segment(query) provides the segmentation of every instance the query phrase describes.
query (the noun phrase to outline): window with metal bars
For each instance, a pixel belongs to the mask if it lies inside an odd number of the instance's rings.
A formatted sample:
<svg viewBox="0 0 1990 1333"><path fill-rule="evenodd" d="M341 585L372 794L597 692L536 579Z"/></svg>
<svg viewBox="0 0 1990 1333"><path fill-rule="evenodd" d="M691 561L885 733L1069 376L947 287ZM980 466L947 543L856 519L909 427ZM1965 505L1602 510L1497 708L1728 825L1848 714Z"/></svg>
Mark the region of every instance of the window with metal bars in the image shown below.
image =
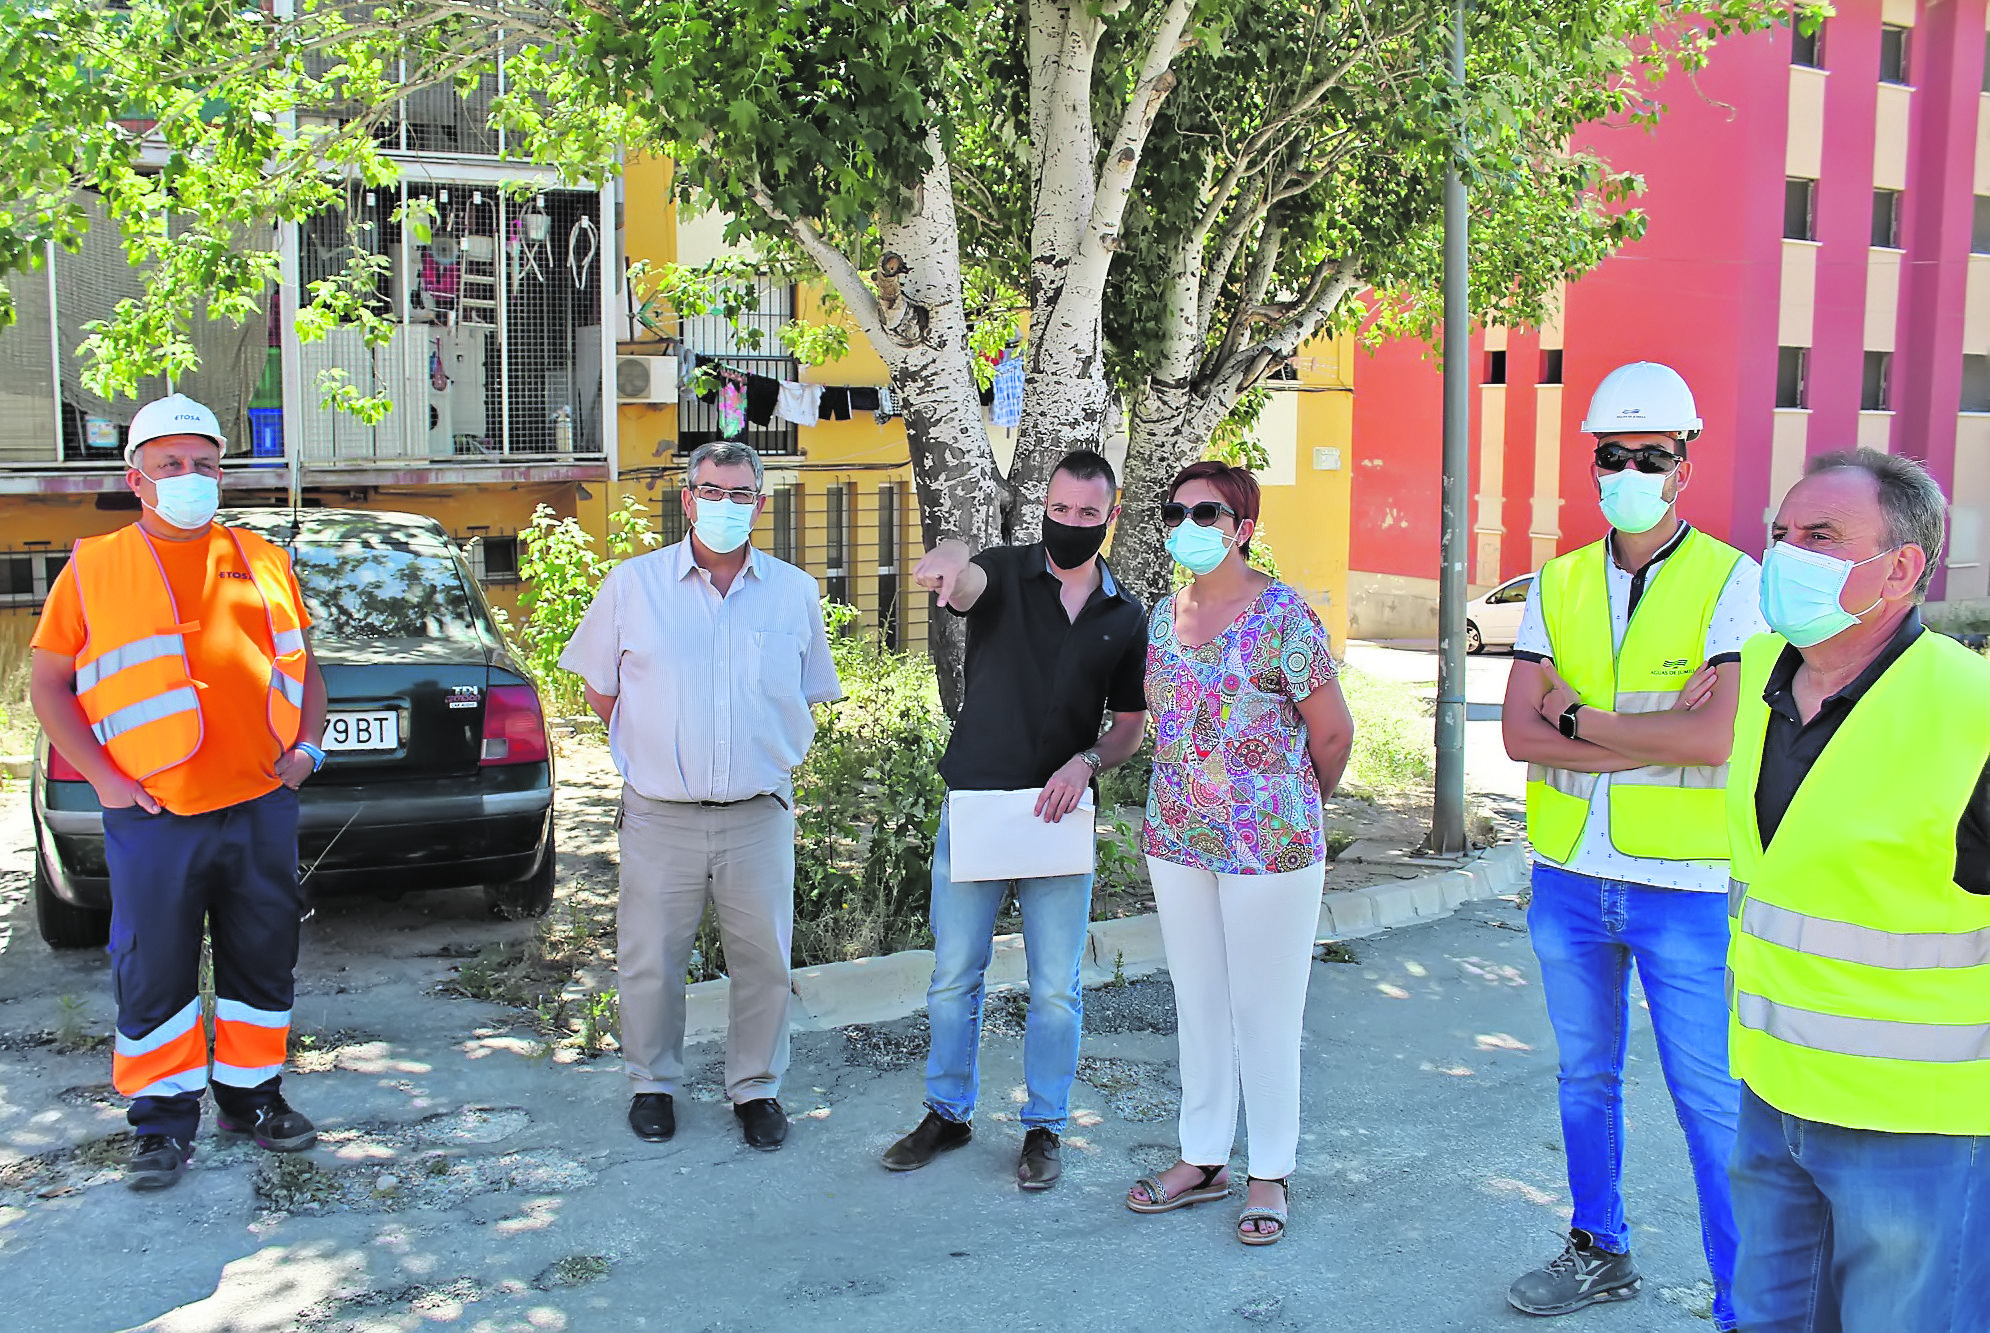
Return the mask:
<svg viewBox="0 0 1990 1333"><path fill-rule="evenodd" d="M901 517L900 508L900 486L896 483L885 483L877 489L878 560L878 624L885 646L894 652L901 648L902 617L900 603L899 546Z"/></svg>
<svg viewBox="0 0 1990 1333"><path fill-rule="evenodd" d="M678 326L688 372L702 365L714 371L737 371L743 391L752 376L777 384L799 378L799 363L783 352L778 333L794 319L795 288L785 280L769 277L756 280L754 308L728 316L720 314L683 318ZM798 428L775 415L757 425L749 418L740 434L726 435L724 388L712 392L708 401L690 392L693 382L687 379L687 390L680 398L678 449L686 453L705 442L726 438L740 439L764 455L793 456L799 453ZM753 395L747 394L740 407L750 407Z"/></svg>
<svg viewBox="0 0 1990 1333"><path fill-rule="evenodd" d="M824 568L825 592L830 601L845 605L851 605L850 584L850 508L851 488L843 483L829 486L825 493L825 545Z"/></svg>
<svg viewBox="0 0 1990 1333"><path fill-rule="evenodd" d="M772 553L778 558L793 564L801 564L801 512L799 488L793 484L782 484L773 488L769 509L772 528Z"/></svg>

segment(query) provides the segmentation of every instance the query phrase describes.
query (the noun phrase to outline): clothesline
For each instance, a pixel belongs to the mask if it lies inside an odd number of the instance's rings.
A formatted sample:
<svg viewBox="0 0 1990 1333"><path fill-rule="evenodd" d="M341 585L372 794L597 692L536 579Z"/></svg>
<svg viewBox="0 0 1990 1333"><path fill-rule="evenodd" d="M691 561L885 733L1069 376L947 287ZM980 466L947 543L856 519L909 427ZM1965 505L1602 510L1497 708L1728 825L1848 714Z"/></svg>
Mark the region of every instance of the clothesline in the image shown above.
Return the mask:
<svg viewBox="0 0 1990 1333"><path fill-rule="evenodd" d="M716 380L696 395L699 401L718 404L722 437L738 438L749 424L766 427L777 417L798 426L814 426L823 420L848 421L856 411L870 411L882 422L897 410L888 386L834 386L778 379L724 364L719 358L696 354L690 361L690 375L709 368L716 370Z"/></svg>

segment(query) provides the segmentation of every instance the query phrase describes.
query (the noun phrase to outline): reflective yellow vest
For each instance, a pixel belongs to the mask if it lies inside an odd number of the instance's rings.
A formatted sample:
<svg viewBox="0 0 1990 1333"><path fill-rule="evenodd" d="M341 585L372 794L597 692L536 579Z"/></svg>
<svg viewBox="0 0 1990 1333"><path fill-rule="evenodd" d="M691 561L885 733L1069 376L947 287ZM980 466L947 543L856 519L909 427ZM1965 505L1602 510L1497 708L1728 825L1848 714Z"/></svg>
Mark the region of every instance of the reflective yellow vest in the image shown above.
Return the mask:
<svg viewBox="0 0 1990 1333"><path fill-rule="evenodd" d="M1954 882L1957 827L1990 754L1990 662L1943 635L1925 631L1855 705L1805 777L1765 852L1754 802L1769 712L1761 694L1785 641L1769 634L1750 642L1744 656L1729 808L1732 846L1730 989L1732 1070L1764 1100L1790 1115L1851 1128L1901 1133L1990 1134L1990 897L1967 893Z"/></svg>
<svg viewBox="0 0 1990 1333"><path fill-rule="evenodd" d="M110 534L78 541L73 560L88 638L75 660L75 691L95 734L121 772L140 781L191 759L203 736L197 689L191 677L184 635L199 626L197 621L183 623L162 566L137 523ZM251 532L222 528L235 543L268 614L273 651L267 713L273 734L287 748L295 743L301 728L306 652L300 609L291 599L285 551Z"/></svg>
<svg viewBox="0 0 1990 1333"><path fill-rule="evenodd" d="M1615 649L1607 580L1607 540L1551 560L1540 574L1540 601L1556 671L1588 705L1621 713L1657 712L1671 708L1690 677L1704 664L1707 630L1741 552L1693 528L1653 575L1631 617L1621 651ZM1617 773L1610 780L1608 837L1617 851L1629 856L1683 860L1726 860L1728 847L1724 794L1727 766L1649 766ZM1536 852L1552 862L1567 863L1579 845L1598 776L1533 763L1528 769L1527 832Z"/></svg>

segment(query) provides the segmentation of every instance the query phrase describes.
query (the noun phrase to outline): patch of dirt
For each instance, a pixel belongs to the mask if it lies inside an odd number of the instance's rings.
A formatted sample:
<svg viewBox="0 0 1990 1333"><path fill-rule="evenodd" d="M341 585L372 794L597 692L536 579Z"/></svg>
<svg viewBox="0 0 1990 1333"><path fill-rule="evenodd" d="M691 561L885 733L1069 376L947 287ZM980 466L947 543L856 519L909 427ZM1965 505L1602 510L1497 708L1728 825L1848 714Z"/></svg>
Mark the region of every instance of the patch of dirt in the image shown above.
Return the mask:
<svg viewBox="0 0 1990 1333"><path fill-rule="evenodd" d="M597 1174L574 1157L556 1149L542 1148L484 1158L433 1151L390 1163L384 1170L378 1162L354 1165L328 1162L315 1155L262 1155L257 1162L251 1184L258 1201L271 1212L314 1215L336 1211L381 1212L455 1207L479 1195L520 1192L540 1194L564 1193L592 1184Z"/></svg>
<svg viewBox="0 0 1990 1333"><path fill-rule="evenodd" d="M1138 1123L1157 1123L1174 1118L1179 1108L1179 1084L1167 1067L1156 1063L1113 1057L1081 1057L1077 1072L1078 1078L1104 1095L1110 1108L1123 1119Z"/></svg>

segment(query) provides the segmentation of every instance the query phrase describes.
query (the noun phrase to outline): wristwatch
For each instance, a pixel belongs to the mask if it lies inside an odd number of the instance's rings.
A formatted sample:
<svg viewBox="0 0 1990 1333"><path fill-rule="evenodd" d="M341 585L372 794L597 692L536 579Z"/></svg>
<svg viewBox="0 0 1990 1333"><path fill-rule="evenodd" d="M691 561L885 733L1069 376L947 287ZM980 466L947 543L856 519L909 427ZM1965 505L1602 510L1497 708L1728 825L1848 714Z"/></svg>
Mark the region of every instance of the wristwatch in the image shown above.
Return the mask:
<svg viewBox="0 0 1990 1333"><path fill-rule="evenodd" d="M1579 739L1577 728L1577 715L1579 710L1585 706L1580 700L1571 704L1559 715L1558 726L1561 734L1566 738Z"/></svg>
<svg viewBox="0 0 1990 1333"><path fill-rule="evenodd" d="M293 748L304 753L312 760L314 773L321 771L326 759L326 752L318 746L309 742L300 740Z"/></svg>
<svg viewBox="0 0 1990 1333"><path fill-rule="evenodd" d="M1088 749L1076 757L1086 763L1095 777L1099 774L1103 766L1102 757L1093 749Z"/></svg>

